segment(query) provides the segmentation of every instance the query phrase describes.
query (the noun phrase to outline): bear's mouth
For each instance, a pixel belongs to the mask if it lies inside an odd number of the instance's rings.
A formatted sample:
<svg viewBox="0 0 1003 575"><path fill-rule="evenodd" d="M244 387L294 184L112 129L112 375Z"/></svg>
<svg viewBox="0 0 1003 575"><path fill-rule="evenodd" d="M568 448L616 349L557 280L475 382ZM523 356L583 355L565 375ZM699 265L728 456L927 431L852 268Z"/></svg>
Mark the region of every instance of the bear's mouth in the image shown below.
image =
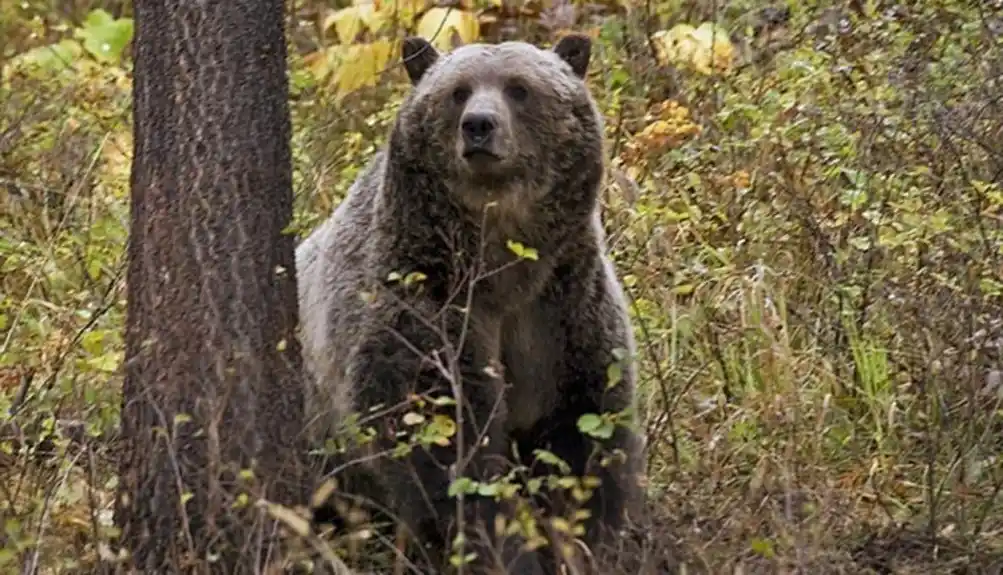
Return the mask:
<svg viewBox="0 0 1003 575"><path fill-rule="evenodd" d="M497 154L484 147L478 146L471 146L465 148L462 155L464 159L471 161L487 161L494 160L496 161L502 159Z"/></svg>

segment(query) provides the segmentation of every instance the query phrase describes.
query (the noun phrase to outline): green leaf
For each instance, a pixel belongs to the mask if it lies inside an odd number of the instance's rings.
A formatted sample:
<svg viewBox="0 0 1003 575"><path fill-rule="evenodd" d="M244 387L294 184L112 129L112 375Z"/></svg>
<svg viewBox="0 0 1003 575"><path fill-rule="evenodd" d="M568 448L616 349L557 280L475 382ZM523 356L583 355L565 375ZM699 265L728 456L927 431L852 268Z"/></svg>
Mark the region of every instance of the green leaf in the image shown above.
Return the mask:
<svg viewBox="0 0 1003 575"><path fill-rule="evenodd" d="M120 364L122 356L122 352L111 352L93 358L87 361L87 364L101 372L110 373L114 373L118 368Z"/></svg>
<svg viewBox="0 0 1003 575"><path fill-rule="evenodd" d="M14 567L15 561L18 557L14 550L5 548L0 550L0 566L9 566Z"/></svg>
<svg viewBox="0 0 1003 575"><path fill-rule="evenodd" d="M95 9L90 12L84 22L82 27L75 31L75 37L82 40L84 49L96 59L103 62L118 62L124 50L133 37L133 20L127 18L115 20L112 16L102 9Z"/></svg>
<svg viewBox="0 0 1003 575"><path fill-rule="evenodd" d="M467 477L459 477L452 482L449 487L447 492L449 497L454 497L461 493L467 495L476 493L479 487L477 482Z"/></svg>
<svg viewBox="0 0 1003 575"><path fill-rule="evenodd" d="M443 438L446 438L454 436L456 432L456 424L452 418L448 416L440 414L436 414L433 418L428 427L429 432Z"/></svg>
<svg viewBox="0 0 1003 575"><path fill-rule="evenodd" d="M531 478L527 483L527 491L531 494L535 494L539 493L542 487L543 479L542 477Z"/></svg>
<svg viewBox="0 0 1003 575"><path fill-rule="evenodd" d="M759 538L754 538L750 544L752 551L761 556L767 558L771 558L774 556L773 543L767 539Z"/></svg>
<svg viewBox="0 0 1003 575"><path fill-rule="evenodd" d="M247 506L249 499L248 495L245 493L240 493L235 499L233 503L231 504L231 508L235 509L239 509L244 508Z"/></svg>
<svg viewBox="0 0 1003 575"><path fill-rule="evenodd" d="M614 429L613 423L595 414L584 414L578 420L577 425L580 431L585 434L596 438L607 439L612 436Z"/></svg>
<svg viewBox="0 0 1003 575"><path fill-rule="evenodd" d="M12 66L37 67L48 72L58 72L66 70L72 70L75 62L84 51L79 43L70 39L65 39L56 44L38 47L23 53L14 58L11 63Z"/></svg>
<svg viewBox="0 0 1003 575"><path fill-rule="evenodd" d="M601 419L598 415L589 413L581 416L578 420L577 425L579 430L584 433L590 433L600 427L602 423Z"/></svg>
<svg viewBox="0 0 1003 575"><path fill-rule="evenodd" d="M622 367L620 362L612 362L607 369L607 388L611 388L622 382Z"/></svg>
<svg viewBox="0 0 1003 575"><path fill-rule="evenodd" d="M983 294L991 296L997 296L1003 293L1003 284L991 278L982 278L979 283L979 287Z"/></svg>
<svg viewBox="0 0 1003 575"><path fill-rule="evenodd" d="M685 283L677 285L672 288L673 293L680 295L688 295L693 293L695 289L695 285L692 283Z"/></svg>
<svg viewBox="0 0 1003 575"><path fill-rule="evenodd" d="M702 184L702 180L699 174L691 171L692 172L687 173L687 182L690 188L695 190L699 190Z"/></svg>
<svg viewBox="0 0 1003 575"><path fill-rule="evenodd" d="M427 277L424 273L415 271L417 272L411 272L406 275L404 279L404 285L407 286L413 285L413 284L424 281Z"/></svg>
<svg viewBox="0 0 1003 575"><path fill-rule="evenodd" d="M462 557L455 554L450 556L450 562L452 566L457 567L461 564L465 565L470 563L478 557L477 553L471 552Z"/></svg>
<svg viewBox="0 0 1003 575"><path fill-rule="evenodd" d="M430 399L431 403L436 406L451 406L456 404L455 399L449 396L437 396Z"/></svg>
<svg viewBox="0 0 1003 575"><path fill-rule="evenodd" d="M101 354L104 350L104 345L106 330L94 330L86 333L80 338L80 345L88 354L97 355Z"/></svg>
<svg viewBox="0 0 1003 575"><path fill-rule="evenodd" d="M569 473L571 468L565 461L552 452L540 449L537 449L533 451L535 459L543 463L557 467L562 473Z"/></svg>
<svg viewBox="0 0 1003 575"><path fill-rule="evenodd" d="M499 493L500 487L498 483L480 483L477 488L477 494L481 496L488 497L494 497Z"/></svg>

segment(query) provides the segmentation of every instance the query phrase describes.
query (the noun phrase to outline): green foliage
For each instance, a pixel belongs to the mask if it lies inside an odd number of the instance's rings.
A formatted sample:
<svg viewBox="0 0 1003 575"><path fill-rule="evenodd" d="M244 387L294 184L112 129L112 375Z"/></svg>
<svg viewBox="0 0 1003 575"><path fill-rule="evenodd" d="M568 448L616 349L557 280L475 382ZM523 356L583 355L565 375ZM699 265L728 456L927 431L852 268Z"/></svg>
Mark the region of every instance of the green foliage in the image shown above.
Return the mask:
<svg viewBox="0 0 1003 575"><path fill-rule="evenodd" d="M614 424L604 417L594 414L584 414L578 419L577 424L578 429L583 433L599 439L608 439L612 437L614 430Z"/></svg>
<svg viewBox="0 0 1003 575"><path fill-rule="evenodd" d="M631 193L604 192L604 217L619 272L627 288L640 352L633 360L642 380L637 411L648 437L647 485L658 522L642 527L653 540L678 542L691 571L837 572L974 570L1001 552L1000 453L1003 218L997 62L1002 61L998 14L958 0L912 3L862 2L832 18L833 1L791 3L791 20L774 35L752 36L758 3L665 0L606 17L597 29L591 85L605 114L612 163L637 185ZM0 481L19 488L0 491L0 570L18 570L33 549L50 572L88 571L110 536L114 463L104 439L117 427L123 354L123 250L127 244L131 19L111 5L78 7L66 19L45 2L0 5L0 30L9 41L0 54L0 404L18 433L0 424ZM291 28L290 66L296 217L289 233L304 234L330 213L383 139L408 84L398 72L376 76L380 51L397 33L358 4L335 19L309 2ZM584 503L596 488L595 478L579 478L551 452L533 454L551 474L531 481L520 468L481 481L458 476L449 492L514 501L518 518L502 528L543 546L544 526L575 534L585 516L582 508L567 517L540 517L526 497L548 491ZM401 457L430 445L456 447L455 405L448 397L417 398L397 420L398 444L386 457ZM345 437L329 444L330 451L372 445L377 434L369 413L344 421ZM594 440L611 436L626 414L582 416L577 430ZM495 40L506 14L488 6L478 13L479 36ZM553 40L533 35L536 4L515 17L522 40ZM645 30L681 39L670 54L659 54ZM606 371L610 387L621 383L627 359L621 352ZM727 47L697 33L702 27L731 33ZM538 252L513 240L508 248L520 258L535 260ZM731 53L731 66L700 56L709 49ZM354 72L338 66L359 53L370 58ZM854 555L859 542L891 538L901 538ZM395 280L420 287L422 275L402 270ZM407 23L421 22L423 11L407 5ZM576 3L577 30L591 26Z"/></svg>
<svg viewBox="0 0 1003 575"><path fill-rule="evenodd" d="M133 33L133 22L131 18L115 19L103 9L95 9L89 13L80 27L73 29L73 39L65 38L53 44L40 46L20 54L9 61L9 69L20 69L39 70L45 73L74 73L79 67L91 64L119 64L126 48L131 41Z"/></svg>
<svg viewBox="0 0 1003 575"><path fill-rule="evenodd" d="M0 427L0 467L4 483L20 488L3 491L0 508L7 521L0 535L6 546L0 557L1 570L17 569L32 550L37 550L42 564L56 570L82 569L98 555L97 541L112 537L111 511L116 480L102 450L87 455L78 449L83 444L100 444L118 427L119 383L123 353L123 249L126 243L129 127L120 123L128 114L129 79L120 57L131 36L131 21L114 19L96 10L78 27L66 30L66 35L0 62L0 190L0 318L0 409L11 416ZM83 530L90 534L85 540L73 534Z"/></svg>
<svg viewBox="0 0 1003 575"><path fill-rule="evenodd" d="M97 60L106 63L117 63L121 59L123 52L131 40L133 33L133 21L129 18L115 19L104 10L96 9L89 13L82 26L73 32L75 37L82 41L84 49Z"/></svg>

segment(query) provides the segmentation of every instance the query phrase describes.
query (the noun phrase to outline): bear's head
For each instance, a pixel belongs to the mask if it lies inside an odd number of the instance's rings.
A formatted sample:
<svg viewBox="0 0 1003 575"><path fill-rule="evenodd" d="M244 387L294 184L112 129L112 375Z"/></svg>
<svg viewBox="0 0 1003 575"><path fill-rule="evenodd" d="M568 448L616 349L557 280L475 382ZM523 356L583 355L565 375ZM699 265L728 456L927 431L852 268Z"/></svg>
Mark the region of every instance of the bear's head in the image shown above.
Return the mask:
<svg viewBox="0 0 1003 575"><path fill-rule="evenodd" d="M424 38L410 37L403 42L403 58L413 89L402 107L391 138L391 154L404 154L403 161L393 163L435 180L466 207L477 211L490 201L527 207L557 188L577 187L583 198L564 198L588 203L588 194L595 193L603 166L603 121L584 81L590 59L591 39L580 34L563 37L552 49L542 49L527 43L471 44L442 55Z"/></svg>

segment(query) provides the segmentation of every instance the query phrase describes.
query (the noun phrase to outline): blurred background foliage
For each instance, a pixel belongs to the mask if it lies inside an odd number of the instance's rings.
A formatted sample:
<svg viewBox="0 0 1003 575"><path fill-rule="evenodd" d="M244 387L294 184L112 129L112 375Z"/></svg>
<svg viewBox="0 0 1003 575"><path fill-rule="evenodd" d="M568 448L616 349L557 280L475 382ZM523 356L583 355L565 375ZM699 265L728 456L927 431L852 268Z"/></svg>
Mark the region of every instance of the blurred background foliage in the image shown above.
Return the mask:
<svg viewBox="0 0 1003 575"><path fill-rule="evenodd" d="M691 573L997 573L1003 556L1003 305L1003 3L998 0L847 1L687 0L399 0L304 1L287 5L297 227L302 235L327 216L383 138L408 84L398 65L398 40L406 33L423 34L445 49L467 42L516 39L546 44L571 30L588 32L596 41L590 84L606 117L612 171L602 200L611 248L630 296L642 361L642 408L649 444L649 491L660 527L648 536L670 540ZM114 531L111 525L114 443L120 399L130 157L131 5L119 0L0 1L0 362L0 570L13 573L90 572Z"/></svg>

